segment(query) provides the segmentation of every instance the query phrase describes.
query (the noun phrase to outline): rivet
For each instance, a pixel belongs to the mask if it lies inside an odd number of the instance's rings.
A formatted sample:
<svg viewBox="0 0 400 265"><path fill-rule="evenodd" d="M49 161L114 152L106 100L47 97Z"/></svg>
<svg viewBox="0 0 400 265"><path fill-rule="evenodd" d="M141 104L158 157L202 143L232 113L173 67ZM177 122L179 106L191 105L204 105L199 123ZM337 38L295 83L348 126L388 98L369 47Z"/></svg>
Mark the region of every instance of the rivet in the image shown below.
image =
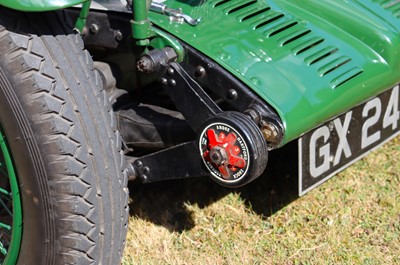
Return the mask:
<svg viewBox="0 0 400 265"><path fill-rule="evenodd" d="M227 98L230 100L236 100L238 96L238 95L237 91L233 89L229 89L227 94Z"/></svg>
<svg viewBox="0 0 400 265"><path fill-rule="evenodd" d="M141 161L137 161L136 160L135 165L140 168L141 166L142 168L143 164Z"/></svg>
<svg viewBox="0 0 400 265"><path fill-rule="evenodd" d="M143 173L145 174L149 174L150 172L150 168L146 166L146 167L143 168Z"/></svg>
<svg viewBox="0 0 400 265"><path fill-rule="evenodd" d="M141 175L140 177L142 181L143 182L147 182L148 178L146 175Z"/></svg>
<svg viewBox="0 0 400 265"><path fill-rule="evenodd" d="M165 78L161 78L160 81L161 84L165 86L168 84L168 80Z"/></svg>
<svg viewBox="0 0 400 265"><path fill-rule="evenodd" d="M198 77L202 77L206 74L206 70L203 68L205 67L199 66L196 68L195 75Z"/></svg>
<svg viewBox="0 0 400 265"><path fill-rule="evenodd" d="M174 79L170 79L169 81L169 85L172 87L176 86L176 81Z"/></svg>
<svg viewBox="0 0 400 265"><path fill-rule="evenodd" d="M173 68L168 68L167 72L169 75L173 75L175 72Z"/></svg>

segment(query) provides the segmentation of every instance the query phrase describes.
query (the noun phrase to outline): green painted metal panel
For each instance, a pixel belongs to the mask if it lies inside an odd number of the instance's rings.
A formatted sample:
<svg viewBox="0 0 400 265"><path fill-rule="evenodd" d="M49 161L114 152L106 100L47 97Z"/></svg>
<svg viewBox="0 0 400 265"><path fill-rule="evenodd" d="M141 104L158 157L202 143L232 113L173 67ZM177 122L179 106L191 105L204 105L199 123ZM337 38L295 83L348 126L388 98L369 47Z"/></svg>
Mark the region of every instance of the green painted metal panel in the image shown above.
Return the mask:
<svg viewBox="0 0 400 265"><path fill-rule="evenodd" d="M88 0L0 0L0 5L1 5L14 9L24 11L36 12L37 11L47 11L60 9L80 4L87 1Z"/></svg>
<svg viewBox="0 0 400 265"><path fill-rule="evenodd" d="M362 0L354 1L328 0L219 0L200 1L196 0L180 1L167 0L166 4L173 8L182 8L183 12L194 17L202 17L202 22L195 27L170 21L167 16L151 13L151 18L153 23L193 46L220 64L252 89L263 99L276 109L283 121L286 129L285 142L295 139L328 119L340 114L395 84L400 81L400 21L395 12L398 9L379 4L383 1Z"/></svg>

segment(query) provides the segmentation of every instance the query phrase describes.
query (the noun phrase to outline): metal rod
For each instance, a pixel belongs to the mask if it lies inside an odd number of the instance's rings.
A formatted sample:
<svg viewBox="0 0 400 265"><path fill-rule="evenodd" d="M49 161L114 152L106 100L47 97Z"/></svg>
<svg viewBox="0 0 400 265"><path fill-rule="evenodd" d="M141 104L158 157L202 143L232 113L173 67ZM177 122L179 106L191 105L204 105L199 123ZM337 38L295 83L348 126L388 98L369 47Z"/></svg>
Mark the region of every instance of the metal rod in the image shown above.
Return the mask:
<svg viewBox="0 0 400 265"><path fill-rule="evenodd" d="M86 20L89 13L91 4L91 0L88 0L82 4L82 8L80 12L79 16L76 21L75 25L75 29L79 30L80 33L82 33L84 28L86 24Z"/></svg>

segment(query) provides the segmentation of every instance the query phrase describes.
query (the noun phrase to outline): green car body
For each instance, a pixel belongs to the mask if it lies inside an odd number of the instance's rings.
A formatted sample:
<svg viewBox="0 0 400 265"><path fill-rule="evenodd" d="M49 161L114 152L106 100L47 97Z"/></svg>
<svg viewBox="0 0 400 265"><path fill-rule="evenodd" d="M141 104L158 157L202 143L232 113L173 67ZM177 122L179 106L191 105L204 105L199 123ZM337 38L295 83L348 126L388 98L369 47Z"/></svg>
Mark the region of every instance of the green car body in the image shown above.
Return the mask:
<svg viewBox="0 0 400 265"><path fill-rule="evenodd" d="M20 0L16 1L12 0L1 0L0 4L7 7L18 10L23 11L33 12L48 11L66 8L69 7L80 4L87 1L88 0Z"/></svg>
<svg viewBox="0 0 400 265"><path fill-rule="evenodd" d="M0 194L8 201L6 206L0 197L0 218L4 212L10 216L0 220L0 264L26 264L28 252L52 262L36 264L103 264L100 260L113 252L113 261L104 264L119 264L127 229L128 211L128 179L147 183L164 180L208 176L221 185L232 188L242 187L265 172L270 151L298 139L298 161L287 167L299 169L299 195L315 187L378 146L400 134L399 86L400 76L400 1L376 0L68 0L0 0L0 83ZM50 249L42 255L29 249L44 245ZM58 254L66 256L69 261L55 260ZM33 192L47 204L39 203ZM1 229L6 231L8 237L3 237ZM40 231L43 223L47 233ZM37 205L41 212L34 212ZM110 224L109 232L104 224Z"/></svg>
<svg viewBox="0 0 400 265"><path fill-rule="evenodd" d="M285 128L285 136L282 145L296 138L327 120L344 112L377 94L381 91L394 85L400 78L398 49L400 44L400 21L397 17L393 6L382 4L378 1L322 1L278 0L263 1L243 0L222 1L218 0L202 1L179 1L169 0L164 3L173 8L181 8L183 12L194 17L201 17L201 23L194 27L187 24L171 23L165 15L150 12L150 18L152 23L197 49L229 71L274 108L281 118ZM45 11L70 7L87 1L79 0L30 0L20 1L2 0L1 4L11 8L26 11ZM100 4L114 2L107 0L98 0Z"/></svg>
<svg viewBox="0 0 400 265"><path fill-rule="evenodd" d="M344 112L395 84L400 80L399 62L400 34L400 21L393 12L378 1L330 1L310 0L306 1L294 0L246 1L239 0L227 1L206 1L198 6L193 6L191 1L175 1L171 0L166 3L175 8L182 8L186 14L202 18L202 22L195 27L170 23L163 15L151 14L152 22L201 51L227 69L273 107L279 114L285 126L285 144L329 119Z"/></svg>

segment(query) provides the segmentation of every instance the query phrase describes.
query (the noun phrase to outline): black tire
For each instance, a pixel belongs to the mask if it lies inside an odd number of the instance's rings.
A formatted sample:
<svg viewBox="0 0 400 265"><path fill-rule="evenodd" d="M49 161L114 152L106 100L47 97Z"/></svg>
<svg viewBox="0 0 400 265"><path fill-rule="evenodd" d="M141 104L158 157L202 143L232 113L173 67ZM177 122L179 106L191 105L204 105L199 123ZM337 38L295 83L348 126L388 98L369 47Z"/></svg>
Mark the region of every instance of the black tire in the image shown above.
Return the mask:
<svg viewBox="0 0 400 265"><path fill-rule="evenodd" d="M81 37L72 31L72 23L67 22L62 12L39 13L25 14L0 7L0 125L3 129L10 147L18 177L23 209L23 232L18 264L105 264L116 265L120 263L127 231L128 201L127 176L123 169L125 164L115 120L98 73L94 71L91 56L83 47Z"/></svg>

